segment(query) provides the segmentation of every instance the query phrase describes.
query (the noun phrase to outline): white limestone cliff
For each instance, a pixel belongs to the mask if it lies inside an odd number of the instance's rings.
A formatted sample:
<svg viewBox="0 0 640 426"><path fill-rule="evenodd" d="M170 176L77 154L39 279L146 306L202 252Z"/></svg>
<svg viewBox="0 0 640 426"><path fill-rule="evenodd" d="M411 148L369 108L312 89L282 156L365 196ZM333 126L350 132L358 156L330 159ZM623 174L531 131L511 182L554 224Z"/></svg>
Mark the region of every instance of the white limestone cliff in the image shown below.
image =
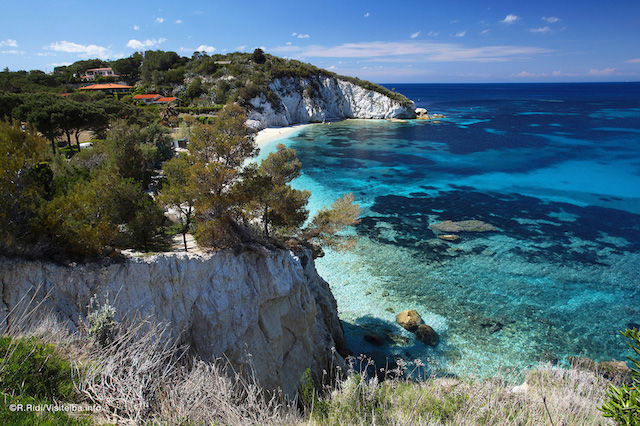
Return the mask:
<svg viewBox="0 0 640 426"><path fill-rule="evenodd" d="M294 254L290 251L260 248L245 249L241 254L226 249L203 257L176 253L133 259L126 262L107 266L92 264L67 267L40 261L24 261L0 258L1 320L16 306L25 294L32 294L39 288L33 304L44 298L44 302L40 309L54 311L73 330L86 315L90 299L95 293L103 301L107 295L117 312L116 321L126 316L149 319L169 324L172 337L188 344L202 359L209 360L225 355L236 366L252 365L261 384L268 389L279 387L289 396L294 395L304 371L308 368L321 377L322 370L343 361L337 351L346 351L343 331L337 316L337 307L328 285L317 273L310 253ZM0 331L7 326L6 319L0 326Z"/></svg>
<svg viewBox="0 0 640 426"><path fill-rule="evenodd" d="M350 82L331 77L295 78L290 77L274 79L268 87L270 95L261 94L250 101L247 123L249 127L260 129L268 127L279 127L305 123L339 120L351 118L370 119L409 118L415 118L413 105L407 106L378 92L367 89Z"/></svg>

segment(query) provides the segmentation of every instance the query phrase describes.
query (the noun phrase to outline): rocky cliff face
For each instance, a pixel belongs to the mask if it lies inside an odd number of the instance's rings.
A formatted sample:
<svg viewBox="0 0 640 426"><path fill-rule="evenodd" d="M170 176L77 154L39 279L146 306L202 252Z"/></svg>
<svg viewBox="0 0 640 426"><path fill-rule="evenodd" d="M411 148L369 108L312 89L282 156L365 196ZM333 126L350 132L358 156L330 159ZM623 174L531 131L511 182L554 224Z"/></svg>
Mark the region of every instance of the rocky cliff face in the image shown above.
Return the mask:
<svg viewBox="0 0 640 426"><path fill-rule="evenodd" d="M353 83L330 77L298 78L291 77L276 79L269 84L267 95L263 94L251 100L247 123L251 127L258 129L285 126L296 124L355 118L377 119L396 118L415 118L413 105L407 106L380 93L366 89Z"/></svg>
<svg viewBox="0 0 640 426"><path fill-rule="evenodd" d="M39 261L19 261L0 258L1 320L16 306L25 294L37 293L35 301L46 299L40 309L55 311L73 330L86 315L90 299L95 293L103 301L108 293L111 304L117 309L117 319L135 316L169 324L172 335L183 343L188 343L197 354L206 360L225 355L237 366L252 364L260 383L266 388L281 387L286 394L293 396L307 367L317 374L331 365L343 361L332 347L340 351L346 350L343 332L337 316L337 307L328 285L317 273L310 253L296 255L288 251L257 248L239 254L226 250L202 257L183 254L159 255L108 266L88 265L65 267ZM5 320L1 328L8 326Z"/></svg>

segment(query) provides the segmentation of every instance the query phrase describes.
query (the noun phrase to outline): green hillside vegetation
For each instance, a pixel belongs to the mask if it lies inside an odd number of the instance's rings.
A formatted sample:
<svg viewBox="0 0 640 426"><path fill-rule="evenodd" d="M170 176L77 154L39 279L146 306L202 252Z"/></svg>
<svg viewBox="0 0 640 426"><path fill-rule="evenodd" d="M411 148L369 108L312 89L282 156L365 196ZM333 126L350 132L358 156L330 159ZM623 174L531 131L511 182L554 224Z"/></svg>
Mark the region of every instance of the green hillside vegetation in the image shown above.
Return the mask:
<svg viewBox="0 0 640 426"><path fill-rule="evenodd" d="M30 114L25 128L17 122L0 121L0 253L59 261L74 260L114 260L115 249L166 250L170 231L183 233L186 242L186 233L194 233L200 246L216 249L252 243L281 244L293 238L304 244L320 240L321 234L335 236L341 229L355 223L360 211L352 198L332 209L335 223L311 221L314 229L322 222L321 231L302 227L309 214L306 206L310 193L290 188L290 182L299 174L300 165L293 150L280 147L260 164L244 164L258 154L253 135L246 127L243 109L235 104L226 105L209 124L193 123L188 131L190 140L187 151L176 157L168 129L157 123L137 124L144 115L132 114L120 119L97 107L105 100L89 103L109 127L103 139L95 140L93 148L54 153L55 143L49 144L30 124ZM173 209L178 224L172 225L164 214L165 209ZM38 117L47 117L46 106L33 108ZM48 95L53 101L65 103L76 102ZM49 128L40 127L42 133L50 137Z"/></svg>
<svg viewBox="0 0 640 426"><path fill-rule="evenodd" d="M98 59L79 61L71 65L56 67L51 75L38 70L12 72L7 69L0 73L0 91L10 93L27 93L48 92L63 93L76 91L83 82L81 77L89 68L111 67L119 77L98 77L92 83L121 81L136 86L135 93L157 93L167 96L178 96L186 107L212 107L230 102L243 103L261 93L271 100L275 101L267 86L273 79L288 77L306 78L315 81L322 77L335 77L383 94L409 107L411 101L402 95L376 84L351 77L342 76L300 61L285 59L270 55L258 49L252 53L236 53L208 55L204 52L195 52L190 58L179 56L176 52L148 51L113 61L104 61ZM309 91L313 94L313 83Z"/></svg>
<svg viewBox="0 0 640 426"><path fill-rule="evenodd" d="M358 219L359 210L352 197L331 209L335 213L302 229L310 213L305 209L310 193L292 189L289 184L299 174L300 166L292 149L279 148L260 164L245 165L258 153L252 134L245 126L244 103L259 92L273 98L266 85L276 77L303 77L313 79L333 74L304 63L273 57L257 49L253 54L237 53L211 56L197 51L190 59L172 52L150 51L114 61L87 60L56 68L54 73L0 71L0 175L0 253L56 260L114 259L114 249L166 250L172 233L184 234L193 233L202 247L220 248L260 241L270 244L320 242L340 245L335 235ZM135 85L135 91L128 95L79 90L87 68L112 67L119 77L98 77L92 83L115 81ZM132 96L138 92L179 96L184 105L136 105ZM173 138L189 139L188 150L175 157ZM81 149L81 137L92 134L92 148ZM165 209L173 209L175 225L162 214ZM361 82L395 97L400 96L381 87ZM326 222L329 217L341 221L339 225Z"/></svg>

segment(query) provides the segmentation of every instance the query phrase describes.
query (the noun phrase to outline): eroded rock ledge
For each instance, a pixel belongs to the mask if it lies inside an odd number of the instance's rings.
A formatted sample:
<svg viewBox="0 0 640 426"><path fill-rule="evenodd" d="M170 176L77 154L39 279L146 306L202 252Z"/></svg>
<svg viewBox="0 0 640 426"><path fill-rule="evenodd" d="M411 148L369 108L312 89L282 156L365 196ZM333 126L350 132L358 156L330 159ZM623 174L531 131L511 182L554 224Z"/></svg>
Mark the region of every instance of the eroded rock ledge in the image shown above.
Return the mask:
<svg viewBox="0 0 640 426"><path fill-rule="evenodd" d="M67 267L40 261L20 261L0 257L1 318L11 311L25 294L37 292L36 301L48 296L40 308L54 311L74 330L87 313L90 298L95 294L103 301L108 293L111 304L117 309L117 321L125 316L145 318L170 324L171 336L188 345L203 359L210 360L224 355L238 367L252 363L259 382L267 389L279 388L292 397L300 383L300 378L307 367L320 376L325 368L343 362L339 353L346 354L344 335L337 314L337 305L327 283L317 273L310 253L302 252L297 254L284 250L255 247L238 253L228 250L202 256L173 253L128 260L124 263L102 266L93 264Z"/></svg>
<svg viewBox="0 0 640 426"><path fill-rule="evenodd" d="M252 128L261 129L268 127L279 127L299 124L356 118L369 119L415 118L414 105L403 104L380 93L337 78L329 77L297 78L290 77L274 79L268 86L270 96L261 94L250 101L247 124Z"/></svg>

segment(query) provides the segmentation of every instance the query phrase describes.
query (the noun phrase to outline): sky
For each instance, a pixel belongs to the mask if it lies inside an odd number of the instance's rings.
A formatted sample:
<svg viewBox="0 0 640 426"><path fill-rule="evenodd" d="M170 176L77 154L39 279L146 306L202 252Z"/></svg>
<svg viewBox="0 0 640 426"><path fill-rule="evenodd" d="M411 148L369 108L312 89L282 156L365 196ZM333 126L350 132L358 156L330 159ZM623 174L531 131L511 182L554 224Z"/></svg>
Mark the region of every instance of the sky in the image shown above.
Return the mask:
<svg viewBox="0 0 640 426"><path fill-rule="evenodd" d="M136 51L157 50L174 51L183 56L191 56L195 50L211 53L250 52L257 48L274 55L303 61L335 72L381 83L443 83L640 81L640 0L539 0L535 1L507 0L384 1L370 0L309 2L284 0L208 1L123 0L95 1L5 1L0 19L0 67L11 71L35 69L50 72L54 67L92 58L113 60L129 56Z"/></svg>

